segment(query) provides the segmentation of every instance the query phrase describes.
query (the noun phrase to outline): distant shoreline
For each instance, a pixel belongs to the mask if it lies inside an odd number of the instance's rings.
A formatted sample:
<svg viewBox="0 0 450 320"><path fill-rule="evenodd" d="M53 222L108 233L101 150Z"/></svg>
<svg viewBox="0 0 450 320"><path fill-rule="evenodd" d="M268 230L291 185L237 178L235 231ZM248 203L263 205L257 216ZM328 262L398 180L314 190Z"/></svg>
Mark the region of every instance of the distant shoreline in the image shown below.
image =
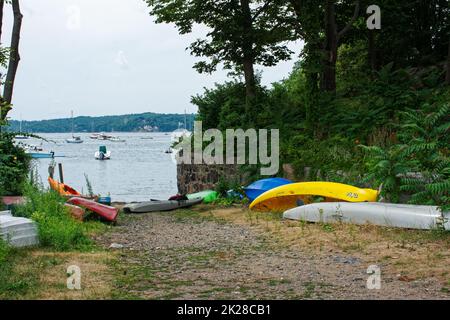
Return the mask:
<svg viewBox="0 0 450 320"><path fill-rule="evenodd" d="M8 131L16 132L37 133L71 133L72 131L78 133L96 133L103 132L107 133L114 132L140 132L144 133L157 132L171 132L181 127L190 130L193 128L193 123L197 114L169 114L143 113L141 114L134 114L111 116L101 116L95 117L81 116L73 118L73 128L72 125L72 119L67 118L47 120L23 121L13 120L9 121Z"/></svg>

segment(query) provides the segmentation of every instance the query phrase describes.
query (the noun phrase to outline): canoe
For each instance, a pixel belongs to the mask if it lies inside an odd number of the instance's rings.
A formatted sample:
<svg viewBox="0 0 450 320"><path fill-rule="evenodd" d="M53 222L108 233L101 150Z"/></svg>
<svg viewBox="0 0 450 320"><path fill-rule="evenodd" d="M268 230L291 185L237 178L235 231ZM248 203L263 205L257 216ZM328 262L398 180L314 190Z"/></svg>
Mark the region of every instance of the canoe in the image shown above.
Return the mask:
<svg viewBox="0 0 450 320"><path fill-rule="evenodd" d="M333 203L316 203L295 208L284 212L283 217L287 219L314 222L343 222L357 224L371 224L381 226L414 229L422 229L429 230L443 227L446 230L450 230L450 212L442 213L438 207L434 206L422 206L398 204L380 203L359 203L335 202Z"/></svg>
<svg viewBox="0 0 450 320"><path fill-rule="evenodd" d="M145 213L167 211L175 210L177 209L190 207L197 204L201 203L204 199L198 198L196 199L175 201L177 200L166 200L164 201L154 200L147 202L136 203L127 205L123 209L125 213Z"/></svg>
<svg viewBox="0 0 450 320"><path fill-rule="evenodd" d="M91 211L97 214L101 217L108 221L113 222L115 222L117 218L118 214L118 209L116 208L97 203L97 202L90 200L78 197L75 197L68 200L67 203L73 205L82 207Z"/></svg>
<svg viewBox="0 0 450 320"><path fill-rule="evenodd" d="M277 187L293 183L293 182L287 179L281 178L267 178L269 179L265 179L259 180L255 182L244 188L244 191L247 197L250 201L251 202L253 201L259 196L265 192L273 189Z"/></svg>
<svg viewBox="0 0 450 320"><path fill-rule="evenodd" d="M48 180L51 189L57 192L62 196L75 197L73 196L78 197L82 196L79 192L67 185L59 182L49 177Z"/></svg>
<svg viewBox="0 0 450 320"><path fill-rule="evenodd" d="M211 203L218 199L218 193L215 191L211 190L208 190L204 191L187 195L187 197L189 200L198 199L202 199L203 201L203 203Z"/></svg>
<svg viewBox="0 0 450 320"><path fill-rule="evenodd" d="M323 198L324 202L337 202L341 201L350 202L375 202L377 199L378 191L370 189L361 189L356 187L338 183L328 182L307 182L303 183L294 183L275 188L264 193L255 199L250 205L250 209L260 211L273 211L280 212L306 204L317 202L317 197Z"/></svg>

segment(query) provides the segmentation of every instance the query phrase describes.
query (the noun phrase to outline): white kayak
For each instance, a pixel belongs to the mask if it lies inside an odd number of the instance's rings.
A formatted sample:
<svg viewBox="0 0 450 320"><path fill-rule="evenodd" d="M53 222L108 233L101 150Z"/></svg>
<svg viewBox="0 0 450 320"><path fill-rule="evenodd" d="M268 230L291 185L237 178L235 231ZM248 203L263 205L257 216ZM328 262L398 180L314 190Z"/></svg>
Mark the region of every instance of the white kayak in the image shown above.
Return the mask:
<svg viewBox="0 0 450 320"><path fill-rule="evenodd" d="M442 213L438 207L434 206L421 206L400 204L378 203L359 203L337 202L324 202L311 204L294 208L284 212L283 216L285 219L298 220L312 222L341 222L357 224L371 224L380 226L395 227L413 229L422 229L429 230L439 228L450 230L450 212Z"/></svg>

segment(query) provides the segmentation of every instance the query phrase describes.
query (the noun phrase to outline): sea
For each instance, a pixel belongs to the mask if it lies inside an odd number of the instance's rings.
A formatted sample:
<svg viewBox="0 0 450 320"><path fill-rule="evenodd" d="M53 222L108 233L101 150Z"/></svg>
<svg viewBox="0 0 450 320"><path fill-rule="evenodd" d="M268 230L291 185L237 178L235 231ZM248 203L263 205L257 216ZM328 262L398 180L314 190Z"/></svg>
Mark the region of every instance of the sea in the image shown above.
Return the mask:
<svg viewBox="0 0 450 320"><path fill-rule="evenodd" d="M82 193L88 193L87 179L90 183L94 193L104 196L111 196L113 202L123 202L144 201L152 199L159 199L166 200L177 192L176 164L171 155L166 153L172 142L170 133L112 133L126 142L115 142L90 139L90 134L86 133L74 134L81 137L84 142L80 144L69 144L64 140L71 138L71 134L37 134L46 141L33 138L21 141L27 144L41 146L47 152L54 151L56 161L55 176L59 181L58 164L62 164L64 182ZM47 186L48 169L52 159L34 159L33 164L34 169L39 175L39 179L43 185ZM102 146L106 146L111 153L111 159L106 161L95 160L95 153Z"/></svg>

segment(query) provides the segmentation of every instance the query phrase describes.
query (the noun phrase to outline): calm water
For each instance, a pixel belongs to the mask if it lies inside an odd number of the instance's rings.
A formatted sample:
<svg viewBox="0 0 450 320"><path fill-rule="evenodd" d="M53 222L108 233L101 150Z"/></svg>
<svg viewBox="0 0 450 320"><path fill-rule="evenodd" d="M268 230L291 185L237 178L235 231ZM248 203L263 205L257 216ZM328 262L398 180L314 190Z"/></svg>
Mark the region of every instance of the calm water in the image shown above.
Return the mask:
<svg viewBox="0 0 450 320"><path fill-rule="evenodd" d="M39 134L43 137L54 142L43 142L44 151L54 151L56 156L66 156L62 158L56 157L55 162L63 164L65 182L79 191L87 192L85 174L87 174L92 185L94 193L104 195L110 194L113 201L140 201L152 199L166 199L177 193L176 170L176 165L172 162L171 155L164 152L171 145L171 136L163 133L113 133L126 141L124 143L101 141L89 139L89 134L77 134L84 140L84 144L71 144L65 143L65 139L69 138L72 134ZM48 159L34 160L43 183L47 185L49 158ZM100 145L104 145L112 152L110 161L101 161L95 160L94 155ZM40 145L40 140L31 139L24 141L29 144ZM55 168L55 177L59 177L57 168ZM142 139L150 137L154 139Z"/></svg>

